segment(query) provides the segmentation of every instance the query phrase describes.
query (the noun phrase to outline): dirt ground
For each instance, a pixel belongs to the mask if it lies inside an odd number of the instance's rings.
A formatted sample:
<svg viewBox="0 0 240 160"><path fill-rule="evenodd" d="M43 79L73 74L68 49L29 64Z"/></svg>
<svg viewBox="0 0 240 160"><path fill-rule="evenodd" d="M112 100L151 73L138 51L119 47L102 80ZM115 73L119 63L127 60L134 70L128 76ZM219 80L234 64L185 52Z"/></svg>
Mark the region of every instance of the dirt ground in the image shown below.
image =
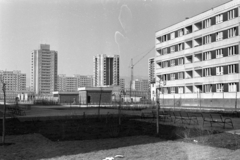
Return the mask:
<svg viewBox="0 0 240 160"><path fill-rule="evenodd" d="M211 159L226 160L239 159L240 153L240 149L236 150L225 149L225 148L212 147L199 144L197 141L188 142L176 141L164 141L154 137L144 136L139 136L109 139L97 140L75 141L71 141L53 142L47 139L39 134L27 134L29 135L7 136L6 139L6 143L13 143L12 145L6 146L0 146L0 159L3 160L26 159L32 160L35 159L60 159L58 160L69 159L98 160L104 159L107 157L113 157L117 155L122 155L124 158L115 158L113 159L134 160L151 160L155 159L168 160L173 160L177 159L182 160L204 160Z"/></svg>

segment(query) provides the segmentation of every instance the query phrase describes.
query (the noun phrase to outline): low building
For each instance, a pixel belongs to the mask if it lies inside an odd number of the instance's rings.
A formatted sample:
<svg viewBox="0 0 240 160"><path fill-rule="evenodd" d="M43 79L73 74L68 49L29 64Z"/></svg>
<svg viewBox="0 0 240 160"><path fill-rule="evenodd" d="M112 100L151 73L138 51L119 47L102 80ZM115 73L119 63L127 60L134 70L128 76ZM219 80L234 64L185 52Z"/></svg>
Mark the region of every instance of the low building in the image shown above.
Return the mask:
<svg viewBox="0 0 240 160"><path fill-rule="evenodd" d="M55 91L57 92L53 92L53 95L54 99L58 99L58 103L62 104L66 103L64 104L70 104L68 103L75 104L79 104L79 93L77 92L63 92Z"/></svg>
<svg viewBox="0 0 240 160"><path fill-rule="evenodd" d="M111 87L80 87L82 88L78 88L79 96L79 100L80 104L99 104L99 103L103 104L107 104L112 103L112 92L113 88Z"/></svg>

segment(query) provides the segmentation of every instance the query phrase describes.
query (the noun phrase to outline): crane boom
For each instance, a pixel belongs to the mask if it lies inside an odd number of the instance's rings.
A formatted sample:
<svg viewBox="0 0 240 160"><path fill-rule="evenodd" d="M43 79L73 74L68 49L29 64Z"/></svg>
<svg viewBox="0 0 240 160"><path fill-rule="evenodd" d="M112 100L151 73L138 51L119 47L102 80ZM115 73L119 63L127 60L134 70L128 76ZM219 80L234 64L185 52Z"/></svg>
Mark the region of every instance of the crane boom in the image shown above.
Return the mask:
<svg viewBox="0 0 240 160"><path fill-rule="evenodd" d="M143 56L134 64L133 63L133 58L131 58L131 67L130 65L131 69L131 75L130 88L130 101L131 99L131 93L132 89L133 77L133 70L135 65L137 64L146 56L156 47L154 46Z"/></svg>

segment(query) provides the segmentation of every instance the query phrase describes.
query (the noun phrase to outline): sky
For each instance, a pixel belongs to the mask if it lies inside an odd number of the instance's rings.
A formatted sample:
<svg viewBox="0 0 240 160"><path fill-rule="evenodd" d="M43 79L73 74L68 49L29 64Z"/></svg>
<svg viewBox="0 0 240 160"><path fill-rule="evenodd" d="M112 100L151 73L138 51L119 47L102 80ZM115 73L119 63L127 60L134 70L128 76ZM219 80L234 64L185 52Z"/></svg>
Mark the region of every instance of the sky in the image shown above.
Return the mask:
<svg viewBox="0 0 240 160"><path fill-rule="evenodd" d="M27 73L27 82L30 76L30 55L33 50L39 49L40 44L50 44L50 49L58 52L58 74L65 74L69 76L74 74L89 75L93 74L93 56L100 54L104 54L111 55L116 54L120 55L120 76L126 76L130 77L131 72L130 70L131 58L133 59L134 69L134 75L147 77L148 73L148 58L155 56L155 33L160 30L178 22L182 21L187 17L191 17L212 8L229 1L230 0L33 0L0 0L0 70L19 70L23 73Z"/></svg>

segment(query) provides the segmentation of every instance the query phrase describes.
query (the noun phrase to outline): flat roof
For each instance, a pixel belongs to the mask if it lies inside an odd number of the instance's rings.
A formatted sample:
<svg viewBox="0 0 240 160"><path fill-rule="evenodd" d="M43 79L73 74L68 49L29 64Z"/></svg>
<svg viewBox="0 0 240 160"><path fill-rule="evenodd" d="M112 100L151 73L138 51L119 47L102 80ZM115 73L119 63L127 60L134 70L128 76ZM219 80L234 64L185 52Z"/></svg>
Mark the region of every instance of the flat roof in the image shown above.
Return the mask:
<svg viewBox="0 0 240 160"><path fill-rule="evenodd" d="M56 92L52 92L52 94L80 94L77 92L73 92L59 91L54 91Z"/></svg>
<svg viewBox="0 0 240 160"><path fill-rule="evenodd" d="M236 1L234 0L229 0L229 1L216 6L210 9L209 9L197 14L190 17L187 17L183 20L181 20L175 23L168 26L162 28L162 29L155 31L155 33L157 33L161 31L163 31L168 28L175 26L177 26L177 24L179 24L185 21L189 21L189 19L193 19L193 18L205 13L219 7L231 2Z"/></svg>
<svg viewBox="0 0 240 160"><path fill-rule="evenodd" d="M77 91L102 91L100 90L105 91L112 91L113 89L113 87L81 87L77 89L79 90Z"/></svg>

